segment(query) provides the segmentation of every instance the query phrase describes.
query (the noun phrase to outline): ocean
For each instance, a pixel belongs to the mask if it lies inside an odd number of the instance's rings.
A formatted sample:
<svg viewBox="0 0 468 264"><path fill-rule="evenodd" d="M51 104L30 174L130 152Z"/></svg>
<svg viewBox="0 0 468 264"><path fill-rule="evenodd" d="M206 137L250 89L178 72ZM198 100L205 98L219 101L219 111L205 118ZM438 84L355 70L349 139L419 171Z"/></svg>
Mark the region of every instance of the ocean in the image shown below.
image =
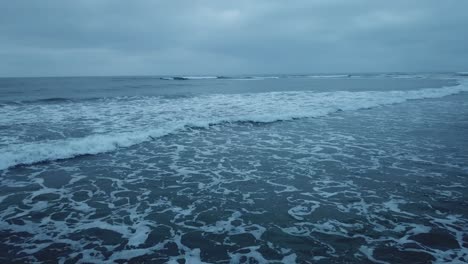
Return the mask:
<svg viewBox="0 0 468 264"><path fill-rule="evenodd" d="M468 75L460 73L388 73L384 74L109 77L0 78L0 262L5 263L450 263L467 263L468 256Z"/></svg>

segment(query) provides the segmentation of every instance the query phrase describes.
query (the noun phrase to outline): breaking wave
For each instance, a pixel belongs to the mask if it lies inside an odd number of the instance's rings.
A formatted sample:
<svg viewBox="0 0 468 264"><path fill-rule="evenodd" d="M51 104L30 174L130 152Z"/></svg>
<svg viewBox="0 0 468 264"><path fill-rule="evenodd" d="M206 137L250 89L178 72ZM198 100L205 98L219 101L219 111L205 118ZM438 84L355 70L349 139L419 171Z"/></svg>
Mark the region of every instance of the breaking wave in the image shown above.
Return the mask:
<svg viewBox="0 0 468 264"><path fill-rule="evenodd" d="M170 77L160 77L161 80L175 80L179 81L192 80L211 80L215 79L222 80L260 80L273 79L277 79L282 78L279 76L174 76ZM283 76L284 78L289 77L287 76Z"/></svg>
<svg viewBox="0 0 468 264"><path fill-rule="evenodd" d="M82 155L104 153L131 146L192 127L203 127L230 122L257 122L264 123L302 118L318 117L341 111L350 111L394 104L416 99L437 98L468 91L468 86L463 84L456 86L404 91L379 91L351 92L345 91L318 93L309 91L289 92L274 92L250 94L218 94L184 98L169 99L160 97L114 98L54 105L49 104L39 105L9 105L0 108L0 127L8 127L18 123L24 128L17 134L15 139L11 139L11 135L15 133L6 129L0 132L0 170L20 165L32 164L45 161L71 158ZM37 136L37 122L48 127L49 131L59 131L51 138L48 133ZM65 128L74 126L82 129L82 135L67 134ZM30 133L36 133L34 137Z"/></svg>
<svg viewBox="0 0 468 264"><path fill-rule="evenodd" d="M294 79L298 78L315 79L337 79L360 78L377 78L400 79L421 79L435 77L443 74L431 73L421 73L417 74L405 73L372 73L356 74L308 74L276 75L256 75L248 76L250 75L240 76L169 76L161 77L158 79L163 80L188 81L189 80L257 80L280 79ZM468 76L468 73L461 72L457 73L453 73L455 77L460 77Z"/></svg>

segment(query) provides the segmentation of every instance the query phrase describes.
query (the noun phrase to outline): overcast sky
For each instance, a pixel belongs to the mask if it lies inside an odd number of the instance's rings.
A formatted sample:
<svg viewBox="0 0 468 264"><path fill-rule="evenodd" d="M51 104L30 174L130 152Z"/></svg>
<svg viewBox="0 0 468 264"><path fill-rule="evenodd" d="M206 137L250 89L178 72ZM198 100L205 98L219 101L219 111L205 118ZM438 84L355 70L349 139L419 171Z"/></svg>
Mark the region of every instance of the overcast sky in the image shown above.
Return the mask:
<svg viewBox="0 0 468 264"><path fill-rule="evenodd" d="M282 1L266 0L224 1L220 0L154 1L85 0L73 1L59 0L55 1L5 0L0 2L0 76L60 76L83 75L143 75L285 73L368 72L379 71L468 71L468 0L398 0L390 1L368 0L296 0Z"/></svg>

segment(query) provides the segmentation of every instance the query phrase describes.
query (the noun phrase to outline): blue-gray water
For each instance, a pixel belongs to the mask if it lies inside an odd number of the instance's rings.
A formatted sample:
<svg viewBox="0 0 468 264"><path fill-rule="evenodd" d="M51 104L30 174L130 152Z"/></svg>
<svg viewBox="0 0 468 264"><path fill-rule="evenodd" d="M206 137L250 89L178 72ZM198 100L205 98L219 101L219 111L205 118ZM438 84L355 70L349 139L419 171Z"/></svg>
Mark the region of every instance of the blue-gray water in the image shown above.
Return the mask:
<svg viewBox="0 0 468 264"><path fill-rule="evenodd" d="M399 74L268 76L235 76L216 78L102 77L60 78L0 78L0 261L7 263L43 262L80 263L201 263L395 263L468 262L468 85L465 75L447 74Z"/></svg>

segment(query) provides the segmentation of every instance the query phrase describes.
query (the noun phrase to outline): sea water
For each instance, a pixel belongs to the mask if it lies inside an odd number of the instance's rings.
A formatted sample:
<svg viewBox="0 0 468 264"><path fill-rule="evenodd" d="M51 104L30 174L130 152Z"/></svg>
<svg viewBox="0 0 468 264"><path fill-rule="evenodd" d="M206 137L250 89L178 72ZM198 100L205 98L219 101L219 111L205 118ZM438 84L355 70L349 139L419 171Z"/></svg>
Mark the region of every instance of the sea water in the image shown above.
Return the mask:
<svg viewBox="0 0 468 264"><path fill-rule="evenodd" d="M360 263L395 263L468 262L468 81L460 74L400 74L290 75L31 78L0 78L0 258L3 262L122 263L319 263L339 262Z"/></svg>

